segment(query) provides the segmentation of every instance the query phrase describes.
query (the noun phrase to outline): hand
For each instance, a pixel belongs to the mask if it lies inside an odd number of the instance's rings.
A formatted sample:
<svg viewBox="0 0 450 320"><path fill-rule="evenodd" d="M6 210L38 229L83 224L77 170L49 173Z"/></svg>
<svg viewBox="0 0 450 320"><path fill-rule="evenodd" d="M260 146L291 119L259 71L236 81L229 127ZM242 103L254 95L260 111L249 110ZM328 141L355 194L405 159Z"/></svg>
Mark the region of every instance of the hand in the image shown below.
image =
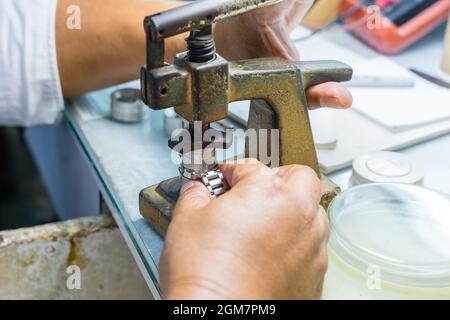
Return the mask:
<svg viewBox="0 0 450 320"><path fill-rule="evenodd" d="M217 24L215 31L218 52L228 59L236 60L276 56L288 60L297 61L301 58L289 34L296 28L313 3L313 0L285 0L278 4L259 9ZM326 107L339 108L349 108L352 104L352 96L344 86L338 83L326 83L307 89L307 96L310 108Z"/></svg>
<svg viewBox="0 0 450 320"><path fill-rule="evenodd" d="M190 182L184 187L165 240L165 245L160 264L161 283L164 297L168 299L317 299L321 297L323 280L327 265L328 220L325 211L319 206L320 192L320 182L313 170L306 167L294 165L271 170L255 160L252 164L225 164L221 169L231 188L225 195L213 200L204 186L197 182Z"/></svg>

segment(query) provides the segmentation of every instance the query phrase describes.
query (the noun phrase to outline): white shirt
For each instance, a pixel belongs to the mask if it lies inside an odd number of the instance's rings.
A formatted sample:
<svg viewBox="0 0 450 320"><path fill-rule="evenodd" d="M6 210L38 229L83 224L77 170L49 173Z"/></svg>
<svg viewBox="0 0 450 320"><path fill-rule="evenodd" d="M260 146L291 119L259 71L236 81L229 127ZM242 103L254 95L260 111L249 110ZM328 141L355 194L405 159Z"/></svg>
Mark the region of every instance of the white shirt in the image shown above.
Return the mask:
<svg viewBox="0 0 450 320"><path fill-rule="evenodd" d="M45 124L53 123L57 120L64 105L58 70L55 40L55 17L57 0L0 0L0 125L6 126Z"/></svg>

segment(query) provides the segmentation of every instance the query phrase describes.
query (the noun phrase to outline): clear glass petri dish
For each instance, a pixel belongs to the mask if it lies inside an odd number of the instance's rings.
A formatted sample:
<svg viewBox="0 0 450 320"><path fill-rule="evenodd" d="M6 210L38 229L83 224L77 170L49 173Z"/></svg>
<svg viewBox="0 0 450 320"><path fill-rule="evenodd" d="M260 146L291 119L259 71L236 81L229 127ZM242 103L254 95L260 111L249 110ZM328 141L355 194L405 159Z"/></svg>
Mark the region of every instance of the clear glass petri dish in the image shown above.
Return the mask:
<svg viewBox="0 0 450 320"><path fill-rule="evenodd" d="M328 210L330 222L331 234L329 243L331 271L327 278L328 283L336 288L347 285L338 282L343 280L365 282L370 277L368 270L379 270L379 276L384 286L381 290L395 290L396 286L406 292L411 288L435 289L440 287L439 298L450 296L450 197L445 195L419 186L387 183L361 185L346 191L336 198ZM367 287L366 282L359 285L349 284L349 287L358 288L360 297L370 293L363 293L361 288ZM359 277L346 276L359 271ZM438 291L426 290L427 294ZM379 292L376 297L384 297ZM396 297L387 293L386 297ZM417 298L424 298L419 293Z"/></svg>

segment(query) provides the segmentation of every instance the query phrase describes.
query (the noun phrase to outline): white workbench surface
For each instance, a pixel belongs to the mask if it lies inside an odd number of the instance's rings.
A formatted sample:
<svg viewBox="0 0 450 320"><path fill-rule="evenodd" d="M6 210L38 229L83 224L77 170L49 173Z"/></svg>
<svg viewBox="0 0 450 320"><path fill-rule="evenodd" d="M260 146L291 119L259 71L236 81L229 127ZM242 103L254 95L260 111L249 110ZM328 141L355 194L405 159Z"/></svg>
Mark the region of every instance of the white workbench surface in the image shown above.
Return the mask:
<svg viewBox="0 0 450 320"><path fill-rule="evenodd" d="M106 90L90 94L73 101L64 113L82 148L92 165L99 186L154 296L159 297L159 291L157 267L163 243L162 239L158 236L140 215L138 205L138 195L141 189L177 175L177 167L171 160L171 152L167 146L167 138L162 131L160 115L148 110L149 118L138 124L130 125L119 124L108 118L109 103L108 96L110 91ZM426 185L450 194L450 134L439 138L401 151L410 155L427 167ZM408 50L394 59L406 67L416 67L437 74L437 67L440 57L444 28L442 27ZM332 37L334 41L369 55L375 55L374 52L345 33L339 34L334 33ZM331 175L332 179L346 190L351 170L346 169Z"/></svg>

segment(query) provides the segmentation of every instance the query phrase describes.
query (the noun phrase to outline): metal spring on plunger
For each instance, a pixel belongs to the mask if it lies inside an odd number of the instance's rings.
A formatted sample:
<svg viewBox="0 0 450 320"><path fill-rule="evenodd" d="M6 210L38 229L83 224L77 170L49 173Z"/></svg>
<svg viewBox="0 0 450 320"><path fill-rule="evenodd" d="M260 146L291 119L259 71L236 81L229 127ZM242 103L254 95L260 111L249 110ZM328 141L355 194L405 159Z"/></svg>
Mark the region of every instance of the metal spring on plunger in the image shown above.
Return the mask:
<svg viewBox="0 0 450 320"><path fill-rule="evenodd" d="M190 35L187 39L189 61L197 63L204 63L213 60L216 52L215 41L212 34L201 34L201 32L192 31Z"/></svg>

